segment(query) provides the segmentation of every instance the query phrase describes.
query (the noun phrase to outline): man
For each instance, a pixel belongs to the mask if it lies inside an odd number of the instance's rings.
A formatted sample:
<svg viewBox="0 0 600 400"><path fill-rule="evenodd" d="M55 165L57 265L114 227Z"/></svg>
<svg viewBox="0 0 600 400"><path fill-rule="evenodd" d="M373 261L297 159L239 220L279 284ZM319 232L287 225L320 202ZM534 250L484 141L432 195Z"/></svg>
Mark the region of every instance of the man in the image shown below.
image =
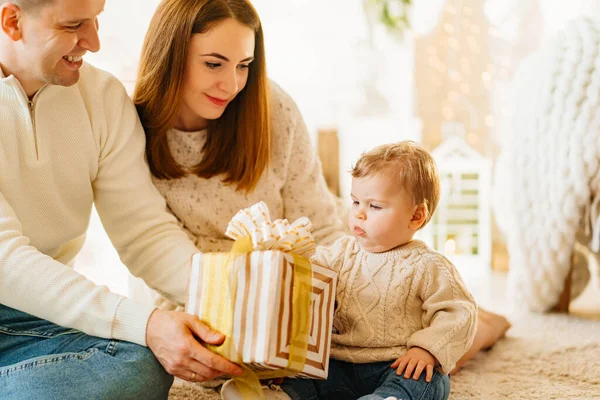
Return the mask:
<svg viewBox="0 0 600 400"><path fill-rule="evenodd" d="M110 399L165 399L174 375L190 381L208 380L223 374L241 374L239 367L207 350L199 342L220 344L225 338L188 314L158 310L111 293L76 273L69 265L81 248L94 202L110 239L130 271L167 297L180 302L184 300L188 266L195 248L168 213L163 199L153 186L144 157L144 135L134 107L121 84L113 76L82 63L85 53L100 50L97 18L106 0L0 0L0 249L0 398L5 399Z"/></svg>

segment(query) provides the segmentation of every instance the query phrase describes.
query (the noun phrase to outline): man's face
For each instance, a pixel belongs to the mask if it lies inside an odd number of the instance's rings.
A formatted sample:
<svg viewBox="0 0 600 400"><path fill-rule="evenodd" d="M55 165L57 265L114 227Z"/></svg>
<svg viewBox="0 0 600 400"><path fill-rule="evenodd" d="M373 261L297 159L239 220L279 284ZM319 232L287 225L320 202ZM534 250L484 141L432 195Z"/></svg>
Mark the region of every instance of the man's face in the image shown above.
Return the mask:
<svg viewBox="0 0 600 400"><path fill-rule="evenodd" d="M23 13L19 23L22 30L21 40L17 44L19 48L20 69L17 73L28 94L34 93L46 84L70 86L76 83L79 78L79 70L82 65L82 57L88 51L95 52L99 50L98 23L97 17L104 8L105 0L56 0L36 11Z"/></svg>

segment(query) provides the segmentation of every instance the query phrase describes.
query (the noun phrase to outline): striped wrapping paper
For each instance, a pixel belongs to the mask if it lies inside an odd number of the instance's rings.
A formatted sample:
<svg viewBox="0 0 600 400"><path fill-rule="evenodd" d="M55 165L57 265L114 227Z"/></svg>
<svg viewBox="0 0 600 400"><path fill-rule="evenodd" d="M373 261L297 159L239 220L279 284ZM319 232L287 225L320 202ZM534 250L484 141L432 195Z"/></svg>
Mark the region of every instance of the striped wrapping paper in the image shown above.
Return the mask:
<svg viewBox="0 0 600 400"><path fill-rule="evenodd" d="M211 326L226 314L232 315L232 347L241 357L242 362L255 371L285 369L288 364L291 322L292 298L294 258L289 254L275 250L235 254L227 253L212 253L196 254L193 258L186 311L197 316ZM334 304L336 289L336 273L324 267L312 263L312 296L310 308L310 326L305 366L301 373L294 376L325 379L327 377ZM222 301L207 295L211 290L210 285L217 285L224 280L223 274L228 274L228 280L236 283L234 293L229 293L233 313L223 313ZM237 267L227 268L227 262L236 263ZM238 271L234 277L232 271ZM211 279L202 279L207 276Z"/></svg>

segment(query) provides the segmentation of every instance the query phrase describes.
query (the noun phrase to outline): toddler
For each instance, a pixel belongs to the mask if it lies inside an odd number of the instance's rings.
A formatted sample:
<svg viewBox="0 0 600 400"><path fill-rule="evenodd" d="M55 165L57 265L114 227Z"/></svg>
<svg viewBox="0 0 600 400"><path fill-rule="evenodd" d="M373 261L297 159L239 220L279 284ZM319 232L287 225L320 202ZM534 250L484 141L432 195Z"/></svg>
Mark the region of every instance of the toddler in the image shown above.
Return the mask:
<svg viewBox="0 0 600 400"><path fill-rule="evenodd" d="M429 153L413 142L406 141L378 147L362 155L352 171L352 206L348 220L352 236L341 237L330 247L319 247L311 260L339 272L336 300L337 306L334 317L328 380L286 379L281 386L282 392L266 391L267 399L315 400L320 399L421 399L442 400L448 398L450 389L448 374L470 346L475 335L477 307L452 263L442 255L413 237L431 218L440 197L440 181L435 162Z"/></svg>
<svg viewBox="0 0 600 400"><path fill-rule="evenodd" d="M352 171L352 205L348 223L353 235L340 238L330 248L318 247L312 261L339 271L335 317L328 380L286 379L281 388L294 400L327 399L447 399L449 394L449 379L447 375L470 346L475 334L477 309L475 302L452 263L442 255L412 237L430 220L439 200L440 184L435 162L428 152L413 142L407 141L378 147L362 155Z"/></svg>

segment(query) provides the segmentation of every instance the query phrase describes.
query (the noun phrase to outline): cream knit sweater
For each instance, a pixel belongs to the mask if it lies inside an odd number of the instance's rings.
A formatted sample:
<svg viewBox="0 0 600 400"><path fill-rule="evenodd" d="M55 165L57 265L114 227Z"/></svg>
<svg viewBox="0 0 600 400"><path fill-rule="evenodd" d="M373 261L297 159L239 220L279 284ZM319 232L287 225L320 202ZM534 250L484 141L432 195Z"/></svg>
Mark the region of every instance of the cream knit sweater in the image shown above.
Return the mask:
<svg viewBox="0 0 600 400"><path fill-rule="evenodd" d="M273 132L272 153L269 165L252 193L238 192L235 186L223 184L219 175L210 179L201 178L191 174L179 179L167 180L154 179L154 183L166 200L169 207L186 228L200 250L204 252L230 251L233 241L224 235L229 221L240 210L263 200L268 206L272 219L287 218L290 222L302 216L308 217L313 222L313 235L317 243L329 244L343 234L343 224L336 212L335 202L324 181L320 162L311 142L301 115L293 100L278 86L271 82L271 120ZM168 134L169 147L176 161L183 167L191 167L202 161L202 150L207 134L206 130L195 132L183 132L173 129Z"/></svg>
<svg viewBox="0 0 600 400"><path fill-rule="evenodd" d="M353 236L344 236L329 247L319 247L311 261L333 269L339 273L336 299L337 305L334 317L331 353L332 358L357 363L363 363L393 360L403 355L412 347L420 347L430 352L440 363L444 373L448 373L471 345L476 331L477 307L456 269L445 257L426 246L423 242L416 240L388 252L374 253L364 250Z"/></svg>
<svg viewBox="0 0 600 400"><path fill-rule="evenodd" d="M144 345L147 321L154 307L136 303L95 284L73 270L69 265L82 247L94 202L109 236L123 261L134 275L143 277L148 284L180 300L185 299L188 269L195 246L178 227L175 218L166 212L165 202L152 184L148 167L144 159L145 137L134 106L120 82L109 74L86 64L82 68L79 82L71 87L49 85L41 89L30 103L20 83L13 76L5 77L0 71L0 303L66 327L74 328L98 337L122 339Z"/></svg>

